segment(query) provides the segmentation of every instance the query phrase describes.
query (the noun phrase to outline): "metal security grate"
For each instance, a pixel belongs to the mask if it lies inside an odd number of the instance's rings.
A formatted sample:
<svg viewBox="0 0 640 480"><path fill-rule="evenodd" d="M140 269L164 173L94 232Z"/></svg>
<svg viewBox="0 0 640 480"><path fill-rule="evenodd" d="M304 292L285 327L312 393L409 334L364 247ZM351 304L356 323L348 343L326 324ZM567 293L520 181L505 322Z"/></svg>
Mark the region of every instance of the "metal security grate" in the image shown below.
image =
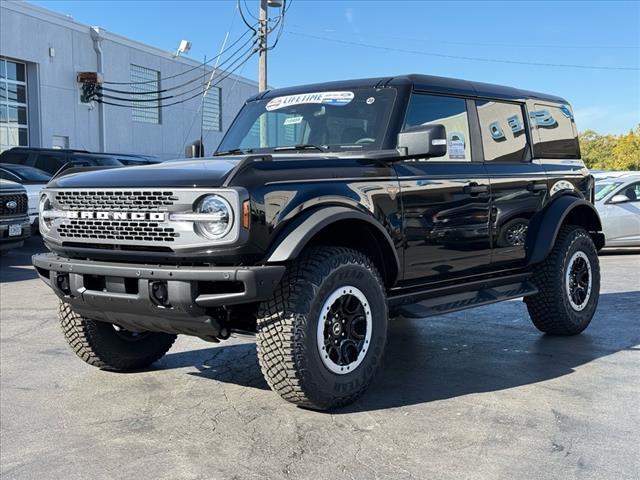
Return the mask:
<svg viewBox="0 0 640 480"><path fill-rule="evenodd" d="M141 222L102 220L71 220L69 223L60 225L58 228L59 235L63 238L93 239L129 241L173 242L175 238L179 236L172 227L164 227L157 223L153 222Z"/></svg>
<svg viewBox="0 0 640 480"><path fill-rule="evenodd" d="M8 217L13 216L23 215L27 213L28 209L28 198L26 194L16 193L18 194L0 194L0 215ZM8 204L12 206L14 201L16 205L15 208L9 208Z"/></svg>
<svg viewBox="0 0 640 480"><path fill-rule="evenodd" d="M129 211L137 212L138 211L167 211L169 207L173 205L179 198L171 191L61 191L56 193L55 199L61 209L70 210Z"/></svg>

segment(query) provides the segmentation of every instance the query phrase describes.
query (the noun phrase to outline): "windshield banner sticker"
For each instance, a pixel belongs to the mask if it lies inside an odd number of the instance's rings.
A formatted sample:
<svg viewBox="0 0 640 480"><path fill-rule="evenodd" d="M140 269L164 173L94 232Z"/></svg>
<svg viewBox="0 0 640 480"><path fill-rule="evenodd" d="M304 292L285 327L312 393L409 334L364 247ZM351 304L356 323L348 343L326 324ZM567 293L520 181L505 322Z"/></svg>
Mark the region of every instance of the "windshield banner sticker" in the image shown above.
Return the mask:
<svg viewBox="0 0 640 480"><path fill-rule="evenodd" d="M265 107L268 112L290 106L305 104L319 104L337 106L344 106L350 103L354 97L354 93L350 91L338 91L334 92L319 92L277 97L270 100Z"/></svg>

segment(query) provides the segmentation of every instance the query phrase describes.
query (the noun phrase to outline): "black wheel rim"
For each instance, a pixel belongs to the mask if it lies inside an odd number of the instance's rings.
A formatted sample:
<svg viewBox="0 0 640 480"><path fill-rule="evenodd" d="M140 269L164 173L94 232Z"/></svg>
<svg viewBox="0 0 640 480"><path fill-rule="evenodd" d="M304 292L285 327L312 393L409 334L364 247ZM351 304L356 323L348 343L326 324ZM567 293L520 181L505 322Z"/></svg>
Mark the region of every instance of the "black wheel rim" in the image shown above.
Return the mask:
<svg viewBox="0 0 640 480"><path fill-rule="evenodd" d="M584 252L578 251L573 255L569 261L565 278L566 289L570 304L574 310L580 311L585 308L591 295L592 283L592 274L590 261Z"/></svg>
<svg viewBox="0 0 640 480"><path fill-rule="evenodd" d="M349 373L359 365L364 357L370 340L372 320L369 303L363 293L355 287L348 286L339 288L331 294L323 306L318 326L318 348L323 362L333 373L344 374Z"/></svg>

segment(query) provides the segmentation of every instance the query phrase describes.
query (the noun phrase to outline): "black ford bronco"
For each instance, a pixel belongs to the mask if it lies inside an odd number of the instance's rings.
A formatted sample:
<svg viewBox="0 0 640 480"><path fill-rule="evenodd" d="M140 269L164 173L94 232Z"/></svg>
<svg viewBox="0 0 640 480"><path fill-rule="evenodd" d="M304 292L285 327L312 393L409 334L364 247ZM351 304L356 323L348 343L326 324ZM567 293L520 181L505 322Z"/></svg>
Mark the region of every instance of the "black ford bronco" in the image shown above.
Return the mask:
<svg viewBox="0 0 640 480"><path fill-rule="evenodd" d="M60 321L69 345L86 363L119 372L144 368L164 356L179 333L217 342L236 332L255 332L260 366L270 386L289 402L321 410L349 403L365 390L384 356L388 319L398 316L422 318L523 296L534 325L547 334L574 335L588 327L598 303L600 278L597 252L604 244L600 220L593 206L594 181L581 160L572 110L563 98L506 87L423 75L411 75L320 84L261 92L246 102L212 158L148 166L65 174L51 181L41 197L40 228L50 252L32 258L38 274L60 297Z"/></svg>

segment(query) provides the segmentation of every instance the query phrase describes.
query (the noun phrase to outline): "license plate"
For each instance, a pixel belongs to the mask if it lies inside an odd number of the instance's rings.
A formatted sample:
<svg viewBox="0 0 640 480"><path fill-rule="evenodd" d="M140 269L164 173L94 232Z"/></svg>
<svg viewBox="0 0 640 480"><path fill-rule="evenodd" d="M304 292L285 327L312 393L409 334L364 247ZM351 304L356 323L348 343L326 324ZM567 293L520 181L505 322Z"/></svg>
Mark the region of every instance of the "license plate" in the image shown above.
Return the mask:
<svg viewBox="0 0 640 480"><path fill-rule="evenodd" d="M14 225L9 225L9 229L8 234L11 237L16 236L20 236L22 233L22 226L18 224L12 224Z"/></svg>

